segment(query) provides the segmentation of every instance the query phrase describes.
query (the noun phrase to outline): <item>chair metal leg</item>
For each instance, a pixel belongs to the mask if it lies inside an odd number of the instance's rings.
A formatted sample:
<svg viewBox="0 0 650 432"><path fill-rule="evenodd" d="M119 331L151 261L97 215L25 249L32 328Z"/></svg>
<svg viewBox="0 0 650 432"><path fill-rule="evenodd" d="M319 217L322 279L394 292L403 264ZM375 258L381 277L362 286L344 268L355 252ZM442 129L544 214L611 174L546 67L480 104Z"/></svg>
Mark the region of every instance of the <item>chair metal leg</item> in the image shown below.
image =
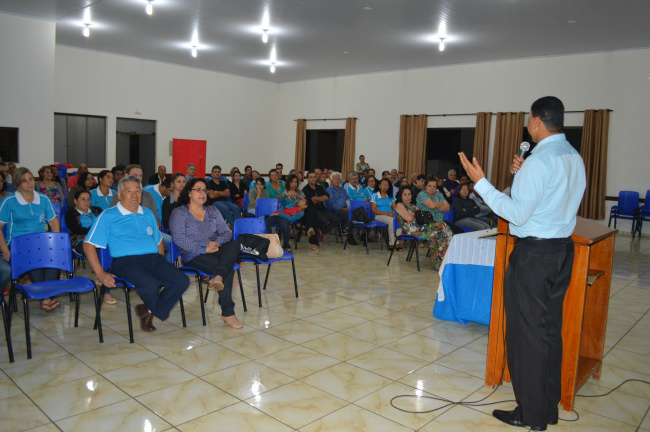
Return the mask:
<svg viewBox="0 0 650 432"><path fill-rule="evenodd" d="M97 308L98 314L97 312L95 320L94 324L93 329L94 330L98 329L98 315L101 310L101 307L103 303L103 298L105 293L106 287L102 284L100 288L99 294L99 298L97 301Z"/></svg>
<svg viewBox="0 0 650 432"><path fill-rule="evenodd" d="M267 267L267 270L265 279L263 287L263 290L267 289L266 288L269 275L271 266L271 264L270 263Z"/></svg>
<svg viewBox="0 0 650 432"><path fill-rule="evenodd" d="M388 262L387 263L387 267L390 264L393 254L395 248L395 244L396 246L398 240L397 237L396 237L394 246L390 253Z"/></svg>
<svg viewBox="0 0 650 432"><path fill-rule="evenodd" d="M99 300L96 287L93 288L94 302L96 310L95 328L99 329L98 330L99 342L102 343L104 342L103 338L103 334L101 320L100 311Z"/></svg>
<svg viewBox="0 0 650 432"><path fill-rule="evenodd" d="M201 308L203 326L207 326L205 314L205 309L203 297L202 283L201 278L198 274L197 277L199 291L200 301ZM206 293L206 301L207 299L207 291Z"/></svg>
<svg viewBox="0 0 650 432"><path fill-rule="evenodd" d="M411 240L410 243L409 250L407 254L406 261L411 261L414 253L414 249L417 249L418 245L417 240Z"/></svg>
<svg viewBox="0 0 650 432"><path fill-rule="evenodd" d="M32 359L31 340L29 321L29 313L28 309L27 300L23 292L22 296L24 311L25 326L27 351L28 355L27 358Z"/></svg>
<svg viewBox="0 0 650 432"><path fill-rule="evenodd" d="M296 273L295 268L295 264L293 259L291 260L292 266L293 276L294 282L294 286L295 290L296 298L298 298L298 291Z"/></svg>
<svg viewBox="0 0 650 432"><path fill-rule="evenodd" d="M241 294L244 311L245 312L247 311L247 307L245 298L242 280L240 271L238 268L237 272L238 280L239 280L240 292Z"/></svg>
<svg viewBox="0 0 650 432"><path fill-rule="evenodd" d="M10 327L10 323L7 316L9 312L6 309L8 305L5 304L4 299L0 299L0 307L2 307L2 313L6 339L7 345L7 349L10 362L11 363L15 362L14 361L13 351L12 347Z"/></svg>
<svg viewBox="0 0 650 432"><path fill-rule="evenodd" d="M78 321L80 305L80 297L79 293L75 293L76 295L74 296L75 302L75 318L74 327L78 327Z"/></svg>
<svg viewBox="0 0 650 432"><path fill-rule="evenodd" d="M367 227L364 227L366 239L365 243L366 247L366 251L368 255L369 253L369 232Z"/></svg>
<svg viewBox="0 0 650 432"><path fill-rule="evenodd" d="M256 262L255 264L257 280L258 299L260 308L262 307L261 290L260 278L259 273L259 266Z"/></svg>
<svg viewBox="0 0 650 432"><path fill-rule="evenodd" d="M180 299L179 298L179 303L181 312L182 320L183 327L187 327L186 323L186 319L184 310L184 306L182 298L182 295Z"/></svg>
<svg viewBox="0 0 650 432"><path fill-rule="evenodd" d="M412 242L415 246L415 252L416 256L417 270L420 271L419 257L419 253L418 248L419 250L418 244L418 240L415 240Z"/></svg>
<svg viewBox="0 0 650 432"><path fill-rule="evenodd" d="M132 321L130 305L130 298L129 289L128 287L124 287L126 305L128 322L129 334L130 343L134 343L133 329L132 325Z"/></svg>

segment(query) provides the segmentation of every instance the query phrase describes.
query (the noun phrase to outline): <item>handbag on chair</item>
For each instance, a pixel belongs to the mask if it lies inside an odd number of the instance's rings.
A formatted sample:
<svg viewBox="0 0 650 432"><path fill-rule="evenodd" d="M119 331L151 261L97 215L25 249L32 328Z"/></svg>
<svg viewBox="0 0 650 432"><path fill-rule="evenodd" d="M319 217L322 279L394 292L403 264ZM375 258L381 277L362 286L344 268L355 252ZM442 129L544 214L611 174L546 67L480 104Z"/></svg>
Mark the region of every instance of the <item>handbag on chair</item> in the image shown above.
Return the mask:
<svg viewBox="0 0 650 432"><path fill-rule="evenodd" d="M415 212L415 216L417 224L422 225L430 224L435 222L431 213L427 211L416 210Z"/></svg>
<svg viewBox="0 0 650 432"><path fill-rule="evenodd" d="M364 224L368 224L370 221L368 217L367 213L364 207L358 207L353 210L352 209L352 214L353 222L360 222Z"/></svg>

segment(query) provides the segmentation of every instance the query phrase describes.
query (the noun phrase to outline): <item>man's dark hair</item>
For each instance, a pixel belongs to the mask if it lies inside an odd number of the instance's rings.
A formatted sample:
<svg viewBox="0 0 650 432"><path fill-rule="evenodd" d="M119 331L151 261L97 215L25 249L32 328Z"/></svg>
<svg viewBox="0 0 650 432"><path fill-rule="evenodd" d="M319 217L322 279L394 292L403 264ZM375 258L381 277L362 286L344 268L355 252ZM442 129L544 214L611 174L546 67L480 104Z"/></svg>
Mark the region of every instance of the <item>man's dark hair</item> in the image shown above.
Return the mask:
<svg viewBox="0 0 650 432"><path fill-rule="evenodd" d="M106 170L101 170L97 176L97 177L99 180L103 179L107 174L111 172L112 171Z"/></svg>
<svg viewBox="0 0 650 432"><path fill-rule="evenodd" d="M315 174L316 174L315 170L313 168L311 171L310 169L307 173L307 176L312 173Z"/></svg>
<svg viewBox="0 0 650 432"><path fill-rule="evenodd" d="M425 174L421 174L417 176L417 180L425 180L427 176Z"/></svg>
<svg viewBox="0 0 650 432"><path fill-rule="evenodd" d="M268 174L269 176L269 178L272 173L276 173L277 175L277 170L275 169L271 169Z"/></svg>
<svg viewBox="0 0 650 432"><path fill-rule="evenodd" d="M167 189L171 187L171 179L166 177L159 185Z"/></svg>
<svg viewBox="0 0 650 432"><path fill-rule="evenodd" d="M383 179L384 175L388 174L388 175L392 174L390 172L385 170L385 171L382 172L382 177Z"/></svg>
<svg viewBox="0 0 650 432"><path fill-rule="evenodd" d="M255 184L259 184L260 182L264 187L266 184L266 182L263 177L259 176L261 177L259 177L255 180Z"/></svg>
<svg viewBox="0 0 650 432"><path fill-rule="evenodd" d="M117 165L111 169L111 172L114 176L117 171L122 171L124 174L124 168L126 168L120 165Z"/></svg>
<svg viewBox="0 0 650 432"><path fill-rule="evenodd" d="M214 165L211 170L211 172L215 170L215 169L219 169L219 171L222 171L221 167L218 165Z"/></svg>
<svg viewBox="0 0 650 432"><path fill-rule="evenodd" d="M531 107L531 116L540 118L549 132L555 133L559 133L563 131L564 117L564 105L557 97L547 96L539 99L534 102Z"/></svg>
<svg viewBox="0 0 650 432"><path fill-rule="evenodd" d="M439 177L433 174L430 174L426 175L425 179L427 183L432 180L437 181Z"/></svg>
<svg viewBox="0 0 650 432"><path fill-rule="evenodd" d="M248 166L245 166L244 172L245 171L249 168L253 169L252 168L250 165L246 165Z"/></svg>
<svg viewBox="0 0 650 432"><path fill-rule="evenodd" d="M252 173L257 173L259 176L259 172L257 170L253 170L251 173L252 176Z"/></svg>
<svg viewBox="0 0 650 432"><path fill-rule="evenodd" d="M185 188L181 192L179 197L177 201L180 205L186 205L190 203L189 194L190 190L194 188L195 184L199 182L203 183L205 188L207 189L207 185L206 181L202 178L194 178L187 182Z"/></svg>
<svg viewBox="0 0 650 432"><path fill-rule="evenodd" d="M283 164L281 163L277 163L276 165L276 169L279 165L279 167L283 168Z"/></svg>

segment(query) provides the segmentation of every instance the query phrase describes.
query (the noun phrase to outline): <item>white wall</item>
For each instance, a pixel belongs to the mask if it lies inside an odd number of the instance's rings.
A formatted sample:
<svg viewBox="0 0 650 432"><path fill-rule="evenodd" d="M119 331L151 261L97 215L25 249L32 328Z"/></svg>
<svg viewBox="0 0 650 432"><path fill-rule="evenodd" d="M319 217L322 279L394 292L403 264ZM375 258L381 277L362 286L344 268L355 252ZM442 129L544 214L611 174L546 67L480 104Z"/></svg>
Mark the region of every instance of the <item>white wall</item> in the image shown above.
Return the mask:
<svg viewBox="0 0 650 432"><path fill-rule="evenodd" d="M0 127L19 127L19 165L28 166L35 171L43 165L51 163L53 159L53 135L55 24L51 22L3 14L0 14L0 78Z"/></svg>
<svg viewBox="0 0 650 432"><path fill-rule="evenodd" d="M170 141L174 138L207 140L207 169L218 163L224 171L236 165L243 169L244 163L265 167L275 155L273 140L275 133L275 108L277 104L277 84L158 62L62 46L56 46L55 101L54 110L58 112L107 116L107 163L109 167L115 165L116 117L157 120L157 145L156 164L165 164L171 169Z"/></svg>
<svg viewBox="0 0 650 432"><path fill-rule="evenodd" d="M650 145L647 131L650 109L650 49L483 63L341 77L281 84L277 116L278 133L276 155L292 162L295 149L295 118L357 117L356 153L365 155L368 162L381 171L398 166L399 114L417 114L470 113L480 111L528 111L532 102L540 96L555 95L562 99L567 110L611 108L607 181L607 195L617 195L619 190L636 190L644 194L650 187L650 172L647 168L650 157ZM429 117L429 127L474 127L475 117ZM565 125L582 125L582 115L568 114ZM321 122L308 122L308 129L323 127Z"/></svg>

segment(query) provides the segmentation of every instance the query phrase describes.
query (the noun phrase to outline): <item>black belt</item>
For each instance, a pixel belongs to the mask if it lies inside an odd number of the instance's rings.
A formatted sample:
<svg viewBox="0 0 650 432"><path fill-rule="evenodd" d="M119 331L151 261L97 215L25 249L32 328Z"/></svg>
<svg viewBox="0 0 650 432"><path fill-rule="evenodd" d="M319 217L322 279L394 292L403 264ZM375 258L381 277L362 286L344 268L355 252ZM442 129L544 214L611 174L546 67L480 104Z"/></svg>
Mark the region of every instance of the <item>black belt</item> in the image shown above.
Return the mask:
<svg viewBox="0 0 650 432"><path fill-rule="evenodd" d="M568 239L566 238L542 238L530 236L528 237L522 237L512 236L514 239L515 243L518 242L539 241L562 241Z"/></svg>

